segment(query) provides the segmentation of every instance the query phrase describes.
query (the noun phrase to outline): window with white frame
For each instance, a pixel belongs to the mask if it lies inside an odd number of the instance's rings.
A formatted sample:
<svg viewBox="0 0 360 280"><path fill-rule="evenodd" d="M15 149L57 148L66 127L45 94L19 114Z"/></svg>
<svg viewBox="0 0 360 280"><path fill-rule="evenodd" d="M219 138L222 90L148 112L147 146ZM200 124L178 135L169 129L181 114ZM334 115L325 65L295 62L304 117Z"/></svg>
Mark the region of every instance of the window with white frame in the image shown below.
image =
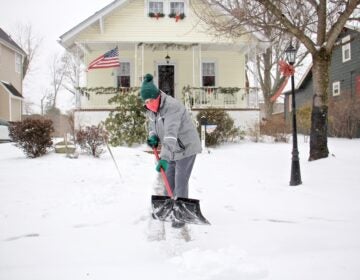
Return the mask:
<svg viewBox="0 0 360 280"><path fill-rule="evenodd" d="M214 87L215 85L216 78L215 63L213 62L205 62L203 63L202 64L202 86L205 87Z"/></svg>
<svg viewBox="0 0 360 280"><path fill-rule="evenodd" d="M148 10L149 13L159 14L163 14L164 12L164 3L161 1L149 1L149 5Z"/></svg>
<svg viewBox="0 0 360 280"><path fill-rule="evenodd" d="M337 82L333 82L332 87L332 92L333 96L337 96L340 95L340 81L335 81Z"/></svg>
<svg viewBox="0 0 360 280"><path fill-rule="evenodd" d="M176 14L174 15L181 14L185 14L185 6L184 2L177 2L173 1L175 2L170 2L170 14Z"/></svg>
<svg viewBox="0 0 360 280"><path fill-rule="evenodd" d="M350 35L345 37L342 40L342 62L345 62L351 60L351 48L350 39Z"/></svg>
<svg viewBox="0 0 360 280"><path fill-rule="evenodd" d="M130 62L120 62L120 65L118 69L117 80L117 87L130 87L131 83L131 81L130 76L131 78L130 71Z"/></svg>
<svg viewBox="0 0 360 280"><path fill-rule="evenodd" d="M20 74L21 72L22 63L22 59L21 55L20 55L16 53L15 56L15 72Z"/></svg>

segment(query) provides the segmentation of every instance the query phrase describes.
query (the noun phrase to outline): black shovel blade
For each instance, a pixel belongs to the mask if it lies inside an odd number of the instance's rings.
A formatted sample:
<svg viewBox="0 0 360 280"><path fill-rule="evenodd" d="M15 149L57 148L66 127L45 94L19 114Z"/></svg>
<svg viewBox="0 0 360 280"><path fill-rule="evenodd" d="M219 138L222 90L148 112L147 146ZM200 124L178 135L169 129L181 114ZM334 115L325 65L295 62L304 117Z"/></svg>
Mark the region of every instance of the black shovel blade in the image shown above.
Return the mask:
<svg viewBox="0 0 360 280"><path fill-rule="evenodd" d="M153 195L151 200L152 204L153 212L153 218L158 220L170 222L171 221L177 221L192 224L210 224L208 220L202 215L200 208L199 200L186 198L181 198L173 199L168 196L163 196Z"/></svg>

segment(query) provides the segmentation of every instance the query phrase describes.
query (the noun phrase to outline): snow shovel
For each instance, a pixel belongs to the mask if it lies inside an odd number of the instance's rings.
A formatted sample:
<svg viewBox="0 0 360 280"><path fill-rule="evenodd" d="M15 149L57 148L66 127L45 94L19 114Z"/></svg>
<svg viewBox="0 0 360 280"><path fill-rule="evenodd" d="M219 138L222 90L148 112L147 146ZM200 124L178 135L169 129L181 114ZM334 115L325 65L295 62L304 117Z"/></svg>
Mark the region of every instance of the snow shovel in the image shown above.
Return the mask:
<svg viewBox="0 0 360 280"><path fill-rule="evenodd" d="M152 213L153 218L162 221L172 222L172 221L188 223L193 224L210 224L208 220L202 215L200 208L199 200L187 198L178 197L174 198L172 191L165 172L162 167L160 170L166 189L168 196L152 195L151 202L152 203L153 215ZM158 162L160 159L156 148L154 146L153 151Z"/></svg>

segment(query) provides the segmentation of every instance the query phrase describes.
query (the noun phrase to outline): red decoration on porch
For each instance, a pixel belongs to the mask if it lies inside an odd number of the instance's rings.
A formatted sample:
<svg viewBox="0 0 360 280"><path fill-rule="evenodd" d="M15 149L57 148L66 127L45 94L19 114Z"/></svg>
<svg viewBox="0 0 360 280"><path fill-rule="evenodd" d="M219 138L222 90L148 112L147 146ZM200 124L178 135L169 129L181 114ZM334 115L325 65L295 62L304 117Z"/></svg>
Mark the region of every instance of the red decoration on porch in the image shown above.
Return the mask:
<svg viewBox="0 0 360 280"><path fill-rule="evenodd" d="M181 18L179 13L177 13L175 17L175 21L178 22Z"/></svg>
<svg viewBox="0 0 360 280"><path fill-rule="evenodd" d="M275 102L276 100L281 94L283 90L287 84L289 77L293 75L295 73L295 69L294 66L291 65L282 60L277 64L279 64L280 72L286 77L284 81L281 85L277 91L270 99L271 102Z"/></svg>
<svg viewBox="0 0 360 280"><path fill-rule="evenodd" d="M160 15L159 13L156 13L155 16L157 20L159 19Z"/></svg>

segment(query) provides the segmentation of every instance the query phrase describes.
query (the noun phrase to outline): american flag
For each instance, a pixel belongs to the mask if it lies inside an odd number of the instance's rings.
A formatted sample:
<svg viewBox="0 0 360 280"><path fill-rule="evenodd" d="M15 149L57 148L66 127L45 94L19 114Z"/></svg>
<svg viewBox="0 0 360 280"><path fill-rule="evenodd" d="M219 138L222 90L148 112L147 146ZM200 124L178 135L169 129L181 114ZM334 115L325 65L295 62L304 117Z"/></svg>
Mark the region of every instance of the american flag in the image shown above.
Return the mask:
<svg viewBox="0 0 360 280"><path fill-rule="evenodd" d="M87 69L87 70L96 69L107 68L111 68L120 66L119 58L118 57L119 53L118 51L118 47L115 48L109 51L92 61L89 65Z"/></svg>

